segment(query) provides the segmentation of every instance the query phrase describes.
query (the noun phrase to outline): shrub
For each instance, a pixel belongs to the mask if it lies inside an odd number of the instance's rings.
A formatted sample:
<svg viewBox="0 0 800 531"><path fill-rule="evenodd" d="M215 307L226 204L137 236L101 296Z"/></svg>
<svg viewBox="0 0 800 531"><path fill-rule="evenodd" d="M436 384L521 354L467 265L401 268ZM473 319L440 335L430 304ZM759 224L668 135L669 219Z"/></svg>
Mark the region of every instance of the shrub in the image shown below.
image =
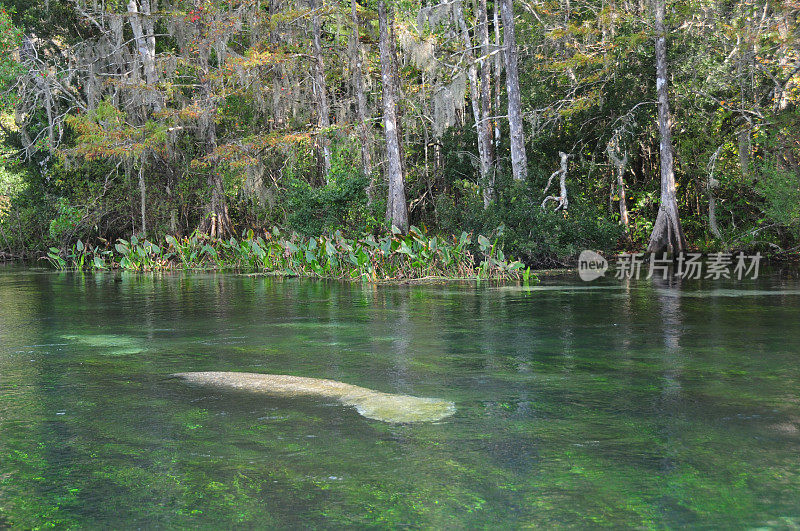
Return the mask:
<svg viewBox="0 0 800 531"><path fill-rule="evenodd" d="M569 264L583 249L610 249L615 247L622 234L622 230L617 223L605 218L600 211L578 196L570 198L570 209L566 212L553 212L550 208L542 209L542 189L533 181L522 184L510 182L508 178L498 179L496 200L485 210L477 185L462 182L458 202L447 196L440 196L437 206L438 218L443 221L442 228L449 232L461 229L471 232L495 235L507 254L515 256L530 265L549 267Z"/></svg>
<svg viewBox="0 0 800 531"><path fill-rule="evenodd" d="M334 232L339 230L346 234L373 232L382 225L384 201L377 201L368 208L366 189L370 180L361 174L339 174L334 177L324 186L315 188L305 181L294 179L287 185L286 198L288 214L287 221L288 228L305 236L317 236Z"/></svg>

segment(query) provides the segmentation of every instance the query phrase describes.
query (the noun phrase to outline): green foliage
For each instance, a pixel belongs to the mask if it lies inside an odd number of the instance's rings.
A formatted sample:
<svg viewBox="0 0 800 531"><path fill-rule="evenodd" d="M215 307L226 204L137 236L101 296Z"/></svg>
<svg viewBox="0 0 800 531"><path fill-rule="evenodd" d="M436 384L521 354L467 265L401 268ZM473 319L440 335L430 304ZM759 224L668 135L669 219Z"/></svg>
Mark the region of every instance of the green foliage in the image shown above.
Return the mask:
<svg viewBox="0 0 800 531"><path fill-rule="evenodd" d="M66 198L59 198L56 202L57 216L50 222L49 231L50 238L57 241L65 237L70 237L77 229L83 217L80 209L69 204Z"/></svg>
<svg viewBox="0 0 800 531"><path fill-rule="evenodd" d="M146 224L151 237L190 233L207 220L213 198L223 198L232 223L222 231L228 235L275 226L310 238L339 231L347 237L380 233L384 220L386 194L380 131L379 70L374 2L358 5L359 35L350 34L349 5L333 3L319 14L322 26L339 28L321 33L331 126L320 130L315 88L308 73L314 64L306 10L283 4L270 12L270 44L246 22L262 17L258 2L165 2L154 15L158 80L142 91L142 64L109 64L139 55L128 29L122 51L94 26L104 16L72 2L31 3L25 0L4 0L0 13L0 87L22 79L23 91L1 91L6 109L26 121L23 133L8 115L1 117L8 153L29 155L23 172L0 162L0 245L13 255L43 254L53 243L63 249L74 240L101 236L110 241L139 231L137 172L144 176ZM526 137L530 179L523 187L502 183L510 161L508 120L495 120L502 138L493 148L499 195L486 211L480 197L489 184L479 176L477 138L468 95L442 106L443 89L462 97L461 84L449 84L464 74L462 39L452 39L453 21L430 6L405 0L391 3L398 26L418 31L397 31L399 109L406 192L412 223L435 232L492 234L502 249L533 265L570 264L580 249L642 248L649 239L659 202L659 164L650 8L589 1L550 9L516 10L520 65L523 111L530 119ZM797 35L783 25L792 18L791 6L776 4L759 16L750 3L681 4L669 13L670 98L674 120L675 173L682 224L691 247L720 248L761 240L782 248L796 248L798 194L791 177L798 174L798 75L790 59L798 54ZM557 168L559 151L569 151L570 212L557 214L540 209L544 180ZM619 240L615 169L605 149L613 142L627 161L624 175L630 221L630 239ZM356 111L350 45L358 37L368 112L364 132ZM42 80L20 77L17 51L23 32L32 35L40 63ZM720 238L711 235L708 220L709 179L713 172ZM331 171L322 175L318 142L324 137L331 149ZM361 148L366 138L375 175L361 176ZM502 87L490 114L501 118L506 105ZM102 5L107 12L125 13L126 3L116 0ZM477 24L475 7L464 4L467 25ZM42 81L49 84L52 109L46 110ZM9 193L10 173L21 176ZM372 184L375 198L368 203L366 189ZM58 138L51 147L49 128ZM440 137L442 120L450 127ZM84 52L102 50L98 58Z"/></svg>
<svg viewBox="0 0 800 531"><path fill-rule="evenodd" d="M14 24L11 13L0 2L0 111L11 111L16 101L14 92L9 90L9 86L22 74L22 67L16 59L18 50L22 41L22 30Z"/></svg>
<svg viewBox="0 0 800 531"><path fill-rule="evenodd" d="M5 202L4 212L0 213L0 251L8 251L13 255L25 257L29 254L29 250L39 248L50 239L47 231L47 227L51 219L51 210L47 204L39 205L31 205L28 201L30 197L23 193L22 197L16 196Z"/></svg>
<svg viewBox="0 0 800 531"><path fill-rule="evenodd" d="M339 230L349 234L359 232L374 232L382 223L383 200L368 207L366 190L370 180L365 176L353 173L341 173L333 176L327 185L314 187L306 181L295 178L289 182L285 196L288 214L287 223L289 228L307 236L329 233Z"/></svg>
<svg viewBox="0 0 800 531"><path fill-rule="evenodd" d="M159 246L146 240L140 241L136 236L132 236L130 241L120 238L114 246L118 260L119 268L131 271L150 271L170 268L169 260L173 257L173 253L166 252Z"/></svg>
<svg viewBox="0 0 800 531"><path fill-rule="evenodd" d="M168 235L163 246L133 236L130 240L119 239L112 249L85 246L80 240L70 249L63 252L53 246L47 254L47 260L57 269L92 270L114 268L138 272L177 269L224 269L242 271L261 271L283 275L368 281L380 281L437 277L458 278L517 279L524 275L527 283L530 279L530 271L523 272L523 264L506 257L496 242L479 235L476 239L464 232L460 236L447 238L428 235L413 226L407 236L395 233L377 239L371 235L358 239L347 239L339 230L328 236L307 238L296 233L285 234L277 229L258 237L251 231L240 241L234 238L228 240L212 239L200 232L181 239Z"/></svg>
<svg viewBox="0 0 800 531"><path fill-rule="evenodd" d="M55 247L50 247L45 257L52 267L61 270L75 269L76 270L88 270L95 271L107 269L108 267L106 260L112 253L111 251L103 250L98 246L94 247L90 247L86 245L79 239L72 247L64 251L62 251Z"/></svg>
<svg viewBox="0 0 800 531"><path fill-rule="evenodd" d="M622 235L619 225L603 216L591 205L578 199L570 201L569 212L555 212L541 208L541 188L533 184L515 184L501 179L497 186L498 198L487 209L483 208L482 198L471 184L462 184L463 193L458 204L446 197L441 197L437 205L440 219L444 220L448 230L460 226L472 231L487 234L494 234L498 242L506 252L518 257L527 263L552 266L563 265L585 249L613 249Z"/></svg>
<svg viewBox="0 0 800 531"><path fill-rule="evenodd" d="M9 198L13 197L23 191L25 184L24 177L21 173L15 170L13 163L10 159L11 152L0 152L0 195Z"/></svg>
<svg viewBox="0 0 800 531"><path fill-rule="evenodd" d="M759 164L759 178L756 184L756 188L763 197L764 201L763 211L767 218L774 223L792 232L795 237L800 236L800 181L796 173L777 168L773 160L772 164Z"/></svg>

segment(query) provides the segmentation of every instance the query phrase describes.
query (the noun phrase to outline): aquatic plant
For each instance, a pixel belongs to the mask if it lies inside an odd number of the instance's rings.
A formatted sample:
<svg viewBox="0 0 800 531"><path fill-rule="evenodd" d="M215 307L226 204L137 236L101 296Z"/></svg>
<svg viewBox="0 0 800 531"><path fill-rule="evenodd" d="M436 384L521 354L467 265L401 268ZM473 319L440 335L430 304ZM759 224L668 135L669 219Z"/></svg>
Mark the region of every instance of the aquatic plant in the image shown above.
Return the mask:
<svg viewBox="0 0 800 531"><path fill-rule="evenodd" d="M372 281L432 278L529 279L532 273L523 271L523 263L507 258L496 242L480 235L476 238L465 232L452 237L430 236L413 226L406 236L395 230L390 234L379 238L369 235L359 239L345 238L340 231L314 238L306 238L296 233L286 234L276 229L257 236L251 230L241 239L216 239L197 232L187 237L166 236L162 246L133 236L130 240L119 239L112 248L89 247L80 242L64 252L51 248L46 259L57 269L93 270L111 268L133 271L145 271L211 269L266 272L282 275Z"/></svg>
<svg viewBox="0 0 800 531"><path fill-rule="evenodd" d="M91 247L87 246L79 239L72 247L63 252L54 247L49 248L45 258L51 265L57 269L64 270L70 269L85 270L100 270L107 269L108 265L106 259L114 253L108 250L102 250L99 246Z"/></svg>
<svg viewBox="0 0 800 531"><path fill-rule="evenodd" d="M114 247L121 256L119 260L119 267L126 270L137 271L148 271L170 269L171 263L172 253L165 253L161 247L153 243L146 240L140 242L135 236L132 236L130 241L119 239Z"/></svg>

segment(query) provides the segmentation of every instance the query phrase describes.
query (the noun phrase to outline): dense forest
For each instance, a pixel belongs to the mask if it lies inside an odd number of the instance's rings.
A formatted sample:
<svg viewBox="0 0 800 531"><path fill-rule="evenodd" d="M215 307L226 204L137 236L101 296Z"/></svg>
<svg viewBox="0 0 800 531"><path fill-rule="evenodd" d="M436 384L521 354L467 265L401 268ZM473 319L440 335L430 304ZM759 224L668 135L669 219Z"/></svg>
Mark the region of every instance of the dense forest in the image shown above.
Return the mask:
<svg viewBox="0 0 800 531"><path fill-rule="evenodd" d="M32 258L52 247L63 249L77 242L111 242L134 235L162 242L165 235L203 234L220 239L282 230L312 237L339 231L348 237L408 232L413 225L430 234L482 234L500 243L507 254L539 267L567 263L582 249L659 251L756 249L781 254L797 252L800 232L800 4L795 0L441 0L1 0L0 70L3 154L0 170L0 255Z"/></svg>

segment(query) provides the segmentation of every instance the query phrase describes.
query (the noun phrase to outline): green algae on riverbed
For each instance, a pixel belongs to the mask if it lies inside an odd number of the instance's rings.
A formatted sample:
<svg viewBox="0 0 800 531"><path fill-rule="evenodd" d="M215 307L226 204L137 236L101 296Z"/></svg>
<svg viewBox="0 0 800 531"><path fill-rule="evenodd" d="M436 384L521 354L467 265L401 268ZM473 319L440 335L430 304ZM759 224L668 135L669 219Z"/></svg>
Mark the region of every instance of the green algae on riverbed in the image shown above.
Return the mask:
<svg viewBox="0 0 800 531"><path fill-rule="evenodd" d="M69 334L61 336L64 340L77 343L83 346L101 351L103 355L118 356L122 356L138 354L144 350L140 343L133 338L123 335L101 334Z"/></svg>
<svg viewBox="0 0 800 531"><path fill-rule="evenodd" d="M651 282L626 283L623 290L582 290L578 282L537 292L470 286L380 287L220 275L121 275L32 275L0 274L0 527L30 528L441 528L445 529L590 528L791 528L800 522L800 432L800 295L731 297L663 296ZM444 422L399 424L369 421L333 400L271 396L186 385L164 376L189 369L197 371L237 371L317 376L396 394L446 398L459 406ZM682 294L738 288L774 292L800 289L797 281L765 278L752 285L683 283ZM110 356L123 346L117 339L65 340L64 335L105 335L133 339L141 354Z"/></svg>
<svg viewBox="0 0 800 531"><path fill-rule="evenodd" d="M212 387L239 390L270 395L290 397L315 397L332 398L347 406L353 406L363 417L390 423L433 422L455 414L455 405L451 402L439 399L384 393L332 380L283 375L260 374L236 372L187 372L172 375L193 384Z"/></svg>

